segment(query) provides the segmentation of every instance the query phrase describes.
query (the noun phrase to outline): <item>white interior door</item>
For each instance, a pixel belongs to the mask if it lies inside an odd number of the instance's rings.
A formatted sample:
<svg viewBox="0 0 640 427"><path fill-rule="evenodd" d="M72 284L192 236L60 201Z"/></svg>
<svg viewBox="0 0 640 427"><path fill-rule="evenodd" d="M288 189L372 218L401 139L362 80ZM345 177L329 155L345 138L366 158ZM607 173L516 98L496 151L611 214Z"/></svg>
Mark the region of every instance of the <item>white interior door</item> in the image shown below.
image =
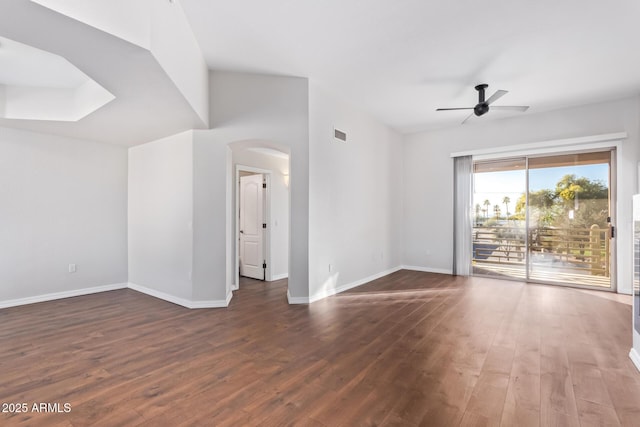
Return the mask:
<svg viewBox="0 0 640 427"><path fill-rule="evenodd" d="M263 264L264 260L263 251L263 241L264 237L263 224L263 174L245 176L240 178L240 216L239 220L240 226L240 275L257 279L264 280L264 271Z"/></svg>

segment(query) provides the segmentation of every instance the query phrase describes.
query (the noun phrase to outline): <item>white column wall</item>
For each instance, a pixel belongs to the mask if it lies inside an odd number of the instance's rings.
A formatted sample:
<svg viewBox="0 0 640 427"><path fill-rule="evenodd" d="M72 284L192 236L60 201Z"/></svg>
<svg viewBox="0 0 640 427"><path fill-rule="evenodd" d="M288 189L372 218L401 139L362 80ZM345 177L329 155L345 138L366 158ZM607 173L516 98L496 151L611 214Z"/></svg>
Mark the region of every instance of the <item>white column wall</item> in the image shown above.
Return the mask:
<svg viewBox="0 0 640 427"><path fill-rule="evenodd" d="M402 241L402 139L401 135L367 115L329 91L312 82L310 86L310 149L310 212L309 219L310 297L312 301L358 285L396 269L401 265ZM334 138L334 127L347 133L347 142L341 142Z"/></svg>
<svg viewBox="0 0 640 427"><path fill-rule="evenodd" d="M193 154L192 131L188 131L129 149L128 235L129 249L129 283L149 293L156 293L188 301L192 300L192 266L193 248L192 244L193 214Z"/></svg>
<svg viewBox="0 0 640 427"><path fill-rule="evenodd" d="M301 78L273 76L247 73L213 71L210 75L211 118L212 130L194 132L195 181L194 220L194 295L207 297L215 293L215 299L230 293L234 274L234 264L235 252L232 244L234 207L232 203L232 184L234 175L229 144L243 144L247 146L258 144L271 144L271 148L286 149L290 155L290 219L289 292L293 297L308 298L308 205L309 201L308 188L308 80Z"/></svg>

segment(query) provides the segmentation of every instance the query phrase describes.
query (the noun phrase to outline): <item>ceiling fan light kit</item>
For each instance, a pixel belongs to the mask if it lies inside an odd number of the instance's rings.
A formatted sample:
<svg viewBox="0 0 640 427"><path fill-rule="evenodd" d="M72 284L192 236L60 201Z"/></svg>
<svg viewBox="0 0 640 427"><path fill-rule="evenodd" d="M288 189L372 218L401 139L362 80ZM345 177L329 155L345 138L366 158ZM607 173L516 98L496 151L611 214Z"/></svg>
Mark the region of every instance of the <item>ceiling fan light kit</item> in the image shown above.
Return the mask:
<svg viewBox="0 0 640 427"><path fill-rule="evenodd" d="M489 112L490 109L518 111L523 112L527 110L530 106L494 106L490 107L491 104L503 96L508 93L508 91L502 90L497 90L492 96L485 100L485 91L488 87L488 84L479 84L474 87L478 92L478 103L473 107L445 108L439 108L435 111L471 110L474 111L461 123L463 124L474 115L479 117Z"/></svg>

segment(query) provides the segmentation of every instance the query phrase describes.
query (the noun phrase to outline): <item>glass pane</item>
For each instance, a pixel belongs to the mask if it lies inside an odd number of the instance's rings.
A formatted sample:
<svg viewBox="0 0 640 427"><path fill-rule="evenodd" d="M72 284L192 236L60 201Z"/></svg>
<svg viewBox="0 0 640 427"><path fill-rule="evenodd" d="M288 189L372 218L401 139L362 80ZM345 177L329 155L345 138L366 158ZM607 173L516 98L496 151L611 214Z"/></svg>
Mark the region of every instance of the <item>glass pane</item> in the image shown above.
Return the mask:
<svg viewBox="0 0 640 427"><path fill-rule="evenodd" d="M609 181L611 152L593 153L534 158L529 159L529 184L528 203L529 225L529 279L533 281L550 282L606 288L611 287L609 261L610 248L609 213L610 188Z"/></svg>
<svg viewBox="0 0 640 427"><path fill-rule="evenodd" d="M526 235L525 210L526 186L526 160L522 158L496 161L474 163L474 193L473 197L474 215L473 244L473 274L524 280L526 276Z"/></svg>

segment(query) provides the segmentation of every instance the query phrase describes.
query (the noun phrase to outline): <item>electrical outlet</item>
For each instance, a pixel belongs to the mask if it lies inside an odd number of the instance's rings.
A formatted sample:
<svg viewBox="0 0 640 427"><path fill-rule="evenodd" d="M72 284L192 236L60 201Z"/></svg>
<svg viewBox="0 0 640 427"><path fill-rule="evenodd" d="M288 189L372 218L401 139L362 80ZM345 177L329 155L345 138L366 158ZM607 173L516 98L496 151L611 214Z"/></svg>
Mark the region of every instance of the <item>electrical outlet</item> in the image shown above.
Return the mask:
<svg viewBox="0 0 640 427"><path fill-rule="evenodd" d="M69 264L68 268L68 272L71 273L75 273L77 270L76 264Z"/></svg>

